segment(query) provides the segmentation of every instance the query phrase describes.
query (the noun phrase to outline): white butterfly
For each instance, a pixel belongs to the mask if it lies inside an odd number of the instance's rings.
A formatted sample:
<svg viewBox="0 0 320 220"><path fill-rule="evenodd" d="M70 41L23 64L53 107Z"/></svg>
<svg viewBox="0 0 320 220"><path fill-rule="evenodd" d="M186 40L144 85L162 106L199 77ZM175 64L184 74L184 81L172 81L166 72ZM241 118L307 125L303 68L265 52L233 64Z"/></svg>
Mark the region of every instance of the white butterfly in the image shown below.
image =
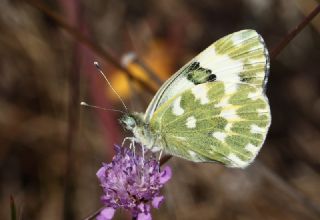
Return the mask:
<svg viewBox="0 0 320 220"><path fill-rule="evenodd" d="M133 132L135 141L154 151L160 150L172 155L196 162L219 162L227 166L244 168L253 161L263 144L271 122L270 110L265 91L269 69L269 56L264 42L261 36L254 30L243 30L226 36L218 40L189 62L163 84L149 105L145 114L139 113L126 114L119 120L125 128Z"/></svg>

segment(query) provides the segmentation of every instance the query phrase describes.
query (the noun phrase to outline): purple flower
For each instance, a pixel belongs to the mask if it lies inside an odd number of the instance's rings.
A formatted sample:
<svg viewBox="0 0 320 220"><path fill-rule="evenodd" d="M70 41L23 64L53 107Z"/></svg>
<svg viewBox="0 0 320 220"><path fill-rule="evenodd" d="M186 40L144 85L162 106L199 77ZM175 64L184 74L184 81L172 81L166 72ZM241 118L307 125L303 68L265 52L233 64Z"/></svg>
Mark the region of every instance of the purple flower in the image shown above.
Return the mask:
<svg viewBox="0 0 320 220"><path fill-rule="evenodd" d="M162 172L160 170L159 161L152 156L147 158L138 154L135 155L130 149L123 147L115 146L116 153L111 163L104 163L102 167L98 170L96 174L100 181L104 192L104 195L100 198L107 208L101 212L97 219L100 220L108 220L112 218L116 209L121 208L128 209L137 220L151 220L152 218L150 213L151 207L158 208L165 198L160 195L160 190L166 182L170 179L172 174L169 166L165 167Z"/></svg>
<svg viewBox="0 0 320 220"><path fill-rule="evenodd" d="M113 218L115 211L115 209L108 207L107 207L103 209L97 217L96 220L111 220Z"/></svg>

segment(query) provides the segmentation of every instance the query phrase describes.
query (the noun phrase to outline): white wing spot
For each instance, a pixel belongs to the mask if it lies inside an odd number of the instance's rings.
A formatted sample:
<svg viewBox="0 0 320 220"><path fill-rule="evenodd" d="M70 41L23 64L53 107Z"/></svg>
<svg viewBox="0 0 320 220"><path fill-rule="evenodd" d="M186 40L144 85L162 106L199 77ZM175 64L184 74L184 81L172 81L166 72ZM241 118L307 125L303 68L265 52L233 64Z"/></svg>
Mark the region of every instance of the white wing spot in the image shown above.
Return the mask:
<svg viewBox="0 0 320 220"><path fill-rule="evenodd" d="M184 113L184 109L182 108L180 104L181 100L181 96L180 96L174 100L172 110L173 114L178 116L183 114Z"/></svg>
<svg viewBox="0 0 320 220"><path fill-rule="evenodd" d="M221 101L213 106L220 108L218 107L223 107L228 105L229 103L229 97L224 97L220 100Z"/></svg>
<svg viewBox="0 0 320 220"><path fill-rule="evenodd" d="M261 94L261 92L257 91L259 92L256 92L248 93L248 98L252 100L256 100L260 98Z"/></svg>
<svg viewBox="0 0 320 220"><path fill-rule="evenodd" d="M225 94L234 94L238 89L238 84L232 83L234 84L231 84L225 85ZM229 105L229 101L230 97L229 96L226 96L222 97L222 98L219 103L215 104L215 107L223 107Z"/></svg>
<svg viewBox="0 0 320 220"><path fill-rule="evenodd" d="M162 150L163 150L163 148L159 146L152 146L151 151L154 152L158 152ZM148 149L149 149L149 148L148 147Z"/></svg>
<svg viewBox="0 0 320 220"><path fill-rule="evenodd" d="M251 154L255 156L258 152L259 151L259 147L256 146L250 143L245 146L245 150L246 150L251 153Z"/></svg>
<svg viewBox="0 0 320 220"><path fill-rule="evenodd" d="M195 128L196 126L196 118L193 116L191 116L187 118L186 123L187 128Z"/></svg>
<svg viewBox="0 0 320 220"><path fill-rule="evenodd" d="M234 83L230 84L229 84L225 86L225 93L227 94L231 94L235 93L238 89L238 84Z"/></svg>
<svg viewBox="0 0 320 220"><path fill-rule="evenodd" d="M183 141L187 140L186 139L185 137L174 137L177 139Z"/></svg>
<svg viewBox="0 0 320 220"><path fill-rule="evenodd" d="M233 34L231 38L232 42L236 45L243 40L243 36L240 34Z"/></svg>
<svg viewBox="0 0 320 220"><path fill-rule="evenodd" d="M230 132L232 127L233 123L229 122L228 123L225 128L226 131L229 132Z"/></svg>
<svg viewBox="0 0 320 220"><path fill-rule="evenodd" d="M224 142L227 135L225 133L221 132L216 132L212 133L212 136L223 142Z"/></svg>
<svg viewBox="0 0 320 220"><path fill-rule="evenodd" d="M194 86L196 87L192 88L192 92L195 97L195 99L197 99L201 101L199 102L203 105L209 103L209 100L207 94L207 87L203 85L199 86Z"/></svg>
<svg viewBox="0 0 320 220"><path fill-rule="evenodd" d="M240 78L239 73L243 71L244 64L243 61L237 60L231 58L227 55L221 55L216 53L214 46L210 46L197 56L196 59L200 64L201 67L211 70L213 74L217 75L217 80L227 81L234 82L240 82ZM226 68L226 67L231 67L227 69Z"/></svg>
<svg viewBox="0 0 320 220"><path fill-rule="evenodd" d="M228 119L231 120L229 119L234 120L238 120L239 118L235 109L223 109L220 114L220 116L228 120Z"/></svg>
<svg viewBox="0 0 320 220"><path fill-rule="evenodd" d="M265 131L265 129L260 127L255 124L253 124L249 127L251 128L250 131L252 133L264 133Z"/></svg>
<svg viewBox="0 0 320 220"><path fill-rule="evenodd" d="M248 162L246 161L244 161L241 159L236 155L232 153L231 153L226 157L230 160L231 164L228 166L232 167L236 167L245 168L248 164Z"/></svg>
<svg viewBox="0 0 320 220"><path fill-rule="evenodd" d="M188 150L188 152L192 158L196 158L196 153L194 151Z"/></svg>
<svg viewBox="0 0 320 220"><path fill-rule="evenodd" d="M263 55L262 57L258 58L253 59L255 58L253 58L249 59L247 63L253 65L251 66L257 65L263 63L265 63L266 59ZM263 46L259 46L259 47L252 48L251 50L256 50L265 48Z"/></svg>
<svg viewBox="0 0 320 220"><path fill-rule="evenodd" d="M268 109L257 109L258 115L261 116L262 116L268 113L269 112Z"/></svg>
<svg viewBox="0 0 320 220"><path fill-rule="evenodd" d="M188 152L190 156L194 162L201 162L205 160L200 159L202 158L198 156L197 153L193 152L195 151L188 150Z"/></svg>
<svg viewBox="0 0 320 220"><path fill-rule="evenodd" d="M163 95L160 103L159 103L160 105L165 102L172 97L173 97L178 94L189 89L194 86L194 83L193 83L185 77L183 77L181 76L176 79L178 83L173 83L171 84L175 86L172 86L166 87Z"/></svg>

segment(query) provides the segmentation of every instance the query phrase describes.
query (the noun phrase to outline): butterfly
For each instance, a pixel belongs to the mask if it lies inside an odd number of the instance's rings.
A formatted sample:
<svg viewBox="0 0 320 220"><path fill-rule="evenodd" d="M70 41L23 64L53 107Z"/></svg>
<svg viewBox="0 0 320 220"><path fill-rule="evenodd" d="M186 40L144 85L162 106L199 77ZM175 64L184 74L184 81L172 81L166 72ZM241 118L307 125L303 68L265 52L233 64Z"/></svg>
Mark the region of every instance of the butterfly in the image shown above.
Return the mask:
<svg viewBox="0 0 320 220"><path fill-rule="evenodd" d="M168 79L160 88L149 105L145 113L130 113L121 117L120 122L126 129L132 131L134 141L155 152L159 151L195 162L218 162L230 167L245 168L253 161L264 143L271 121L270 107L265 93L269 70L269 54L263 39L255 30L241 30L219 39L194 58Z"/></svg>

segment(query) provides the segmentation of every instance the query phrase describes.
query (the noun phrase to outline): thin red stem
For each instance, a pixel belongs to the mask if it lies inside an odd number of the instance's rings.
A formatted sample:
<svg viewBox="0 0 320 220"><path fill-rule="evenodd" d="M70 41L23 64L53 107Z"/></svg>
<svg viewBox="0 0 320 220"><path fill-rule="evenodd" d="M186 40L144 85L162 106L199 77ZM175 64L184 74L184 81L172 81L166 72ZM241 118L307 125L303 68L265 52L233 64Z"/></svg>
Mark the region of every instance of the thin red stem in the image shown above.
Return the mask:
<svg viewBox="0 0 320 220"><path fill-rule="evenodd" d="M320 3L313 11L292 30L283 38L282 39L271 51L270 56L271 59L275 59L284 48L295 38L297 34L301 32L310 22L320 11Z"/></svg>

